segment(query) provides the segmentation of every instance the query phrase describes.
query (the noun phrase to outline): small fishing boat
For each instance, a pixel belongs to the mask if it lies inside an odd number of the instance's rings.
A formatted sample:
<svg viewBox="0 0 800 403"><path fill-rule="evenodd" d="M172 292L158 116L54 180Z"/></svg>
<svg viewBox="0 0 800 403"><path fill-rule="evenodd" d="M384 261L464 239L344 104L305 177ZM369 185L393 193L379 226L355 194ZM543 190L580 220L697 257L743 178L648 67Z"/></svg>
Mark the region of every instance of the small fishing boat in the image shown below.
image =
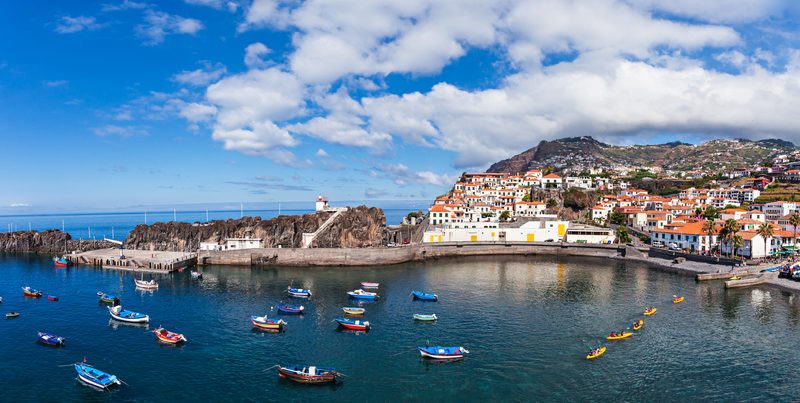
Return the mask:
<svg viewBox="0 0 800 403"><path fill-rule="evenodd" d="M360 283L362 287L363 288L379 288L379 283L375 282L362 282Z"/></svg>
<svg viewBox="0 0 800 403"><path fill-rule="evenodd" d="M311 297L312 293L310 289L294 288L290 286L287 288L287 292L289 296L300 298L307 298Z"/></svg>
<svg viewBox="0 0 800 403"><path fill-rule="evenodd" d="M26 297L40 298L42 296L42 292L38 290L32 288L28 286L22 288L23 292L23 295Z"/></svg>
<svg viewBox="0 0 800 403"><path fill-rule="evenodd" d="M371 326L369 321L365 321L354 319L340 317L334 320L338 323L340 327L350 330L362 331L366 331L370 330Z"/></svg>
<svg viewBox="0 0 800 403"><path fill-rule="evenodd" d="M634 334L631 332L613 333L613 332L607 336L607 340L619 340L628 338L632 336Z"/></svg>
<svg viewBox="0 0 800 403"><path fill-rule="evenodd" d="M185 336L182 334L171 332L161 327L153 331L156 336L158 341L170 344L176 344L187 341L186 340Z"/></svg>
<svg viewBox="0 0 800 403"><path fill-rule="evenodd" d="M121 321L131 323L149 323L149 316L141 313L125 310L122 309L121 305L117 305L113 307L108 307L109 312L112 318Z"/></svg>
<svg viewBox="0 0 800 403"><path fill-rule="evenodd" d="M281 331L287 323L281 319L278 320L270 319L265 315L263 316L251 316L251 321L254 327L259 329L274 330Z"/></svg>
<svg viewBox="0 0 800 403"><path fill-rule="evenodd" d="M63 346L65 342L65 338L52 334L44 332L38 332L37 334L39 342L46 345L51 346L60 347L58 346Z"/></svg>
<svg viewBox="0 0 800 403"><path fill-rule="evenodd" d="M641 329L642 328L644 324L644 320L638 320L632 324L632 326L633 330L637 331Z"/></svg>
<svg viewBox="0 0 800 403"><path fill-rule="evenodd" d="M203 277L203 273L198 271L191 271L191 277L194 279L202 279Z"/></svg>
<svg viewBox="0 0 800 403"><path fill-rule="evenodd" d="M292 364L278 364L278 375L282 378L288 379L295 382L309 384L317 384L335 382L341 375L335 368L331 368L302 365Z"/></svg>
<svg viewBox="0 0 800 403"><path fill-rule="evenodd" d="M8 319L15 318L20 316L20 313L18 312L7 312L5 315L6 318Z"/></svg>
<svg viewBox="0 0 800 403"><path fill-rule="evenodd" d="M78 375L79 380L87 384L104 390L116 385L119 385L123 382L115 376L97 369L85 363L79 363L73 364Z"/></svg>
<svg viewBox="0 0 800 403"><path fill-rule="evenodd" d="M51 295L50 295L46 298L50 301L58 301L59 299L59 297Z"/></svg>
<svg viewBox="0 0 800 403"><path fill-rule="evenodd" d="M54 257L53 259L55 267L67 267L72 265L72 262L69 260L64 256L63 256L59 258L58 257Z"/></svg>
<svg viewBox="0 0 800 403"><path fill-rule="evenodd" d="M359 300L374 300L378 297L377 293L369 292L365 291L362 289L358 289L353 291L348 291L347 293L350 297L351 298Z"/></svg>
<svg viewBox="0 0 800 403"><path fill-rule="evenodd" d="M419 321L435 321L439 318L434 314L429 314L431 315L423 314L414 314L413 316L414 320Z"/></svg>
<svg viewBox="0 0 800 403"><path fill-rule="evenodd" d="M673 303L676 304L682 303L684 301L684 297L683 296L679 297L677 295L673 295Z"/></svg>
<svg viewBox="0 0 800 403"><path fill-rule="evenodd" d="M285 304L281 305L278 305L277 308L278 312L284 313L287 314L303 314L305 308L301 305L296 305Z"/></svg>
<svg viewBox="0 0 800 403"><path fill-rule="evenodd" d="M137 288L145 289L150 290L158 289L159 285L156 281L152 279L148 281L134 279L135 284Z"/></svg>
<svg viewBox="0 0 800 403"><path fill-rule="evenodd" d="M118 297L102 292L98 292L97 294L99 298L100 303L106 303L115 305L119 305L120 301Z"/></svg>
<svg viewBox="0 0 800 403"><path fill-rule="evenodd" d="M353 315L362 315L366 312L364 308L354 307L343 307L342 309L346 314Z"/></svg>
<svg viewBox="0 0 800 403"><path fill-rule="evenodd" d="M645 310L643 314L646 316L651 316L657 313L657 308L653 307L650 307Z"/></svg>
<svg viewBox="0 0 800 403"><path fill-rule="evenodd" d="M423 358L428 358L442 360L459 359L464 357L464 355L469 353L469 351L462 347L453 347L431 346L424 347L418 347L419 352Z"/></svg>
<svg viewBox="0 0 800 403"><path fill-rule="evenodd" d="M606 347L602 347L595 349L591 350L587 356L586 357L587 360L592 360L599 357L605 353L606 351Z"/></svg>
<svg viewBox="0 0 800 403"><path fill-rule="evenodd" d="M412 298L416 300L431 301L438 301L438 295L436 294L431 293L427 293L420 291L412 291L411 295L414 297Z"/></svg>
<svg viewBox="0 0 800 403"><path fill-rule="evenodd" d="M742 278L742 277L735 275L731 277L730 276L729 280L741 280Z"/></svg>

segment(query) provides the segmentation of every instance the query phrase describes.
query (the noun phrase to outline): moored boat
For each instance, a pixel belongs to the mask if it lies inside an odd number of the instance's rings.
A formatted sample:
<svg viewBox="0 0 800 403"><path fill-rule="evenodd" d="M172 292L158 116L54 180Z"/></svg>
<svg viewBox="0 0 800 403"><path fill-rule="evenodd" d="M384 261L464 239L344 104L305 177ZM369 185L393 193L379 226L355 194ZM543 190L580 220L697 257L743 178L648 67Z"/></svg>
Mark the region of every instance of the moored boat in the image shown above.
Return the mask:
<svg viewBox="0 0 800 403"><path fill-rule="evenodd" d="M63 256L59 258L58 257L54 257L53 259L55 267L67 267L72 265L72 262L69 260L64 256Z"/></svg>
<svg viewBox="0 0 800 403"><path fill-rule="evenodd" d="M335 382L341 374L334 368L326 367L321 367L293 364L278 364L278 376L298 383L313 384L317 384Z"/></svg>
<svg viewBox="0 0 800 403"><path fill-rule="evenodd" d="M46 345L60 347L58 346L63 346L65 342L65 338L50 333L42 332L38 332L37 334L39 342Z"/></svg>
<svg viewBox="0 0 800 403"><path fill-rule="evenodd" d="M284 329L284 327L287 323L281 319L278 320L270 319L265 315L263 316L257 316L253 315L251 318L251 322L253 326L259 329L271 330L280 331Z"/></svg>
<svg viewBox="0 0 800 403"><path fill-rule="evenodd" d="M146 289L150 290L159 288L159 284L154 280L152 279L148 281L143 280L134 279L135 284L137 288Z"/></svg>
<svg viewBox="0 0 800 403"><path fill-rule="evenodd" d="M640 320L642 319L638 320L632 324L632 328L637 331L641 329L642 328L644 324L644 320Z"/></svg>
<svg viewBox="0 0 800 403"><path fill-rule="evenodd" d="M126 310L123 310L121 305L117 305L113 307L108 307L109 312L112 318L121 321L131 323L149 323L149 316L145 314L140 313Z"/></svg>
<svg viewBox="0 0 800 403"><path fill-rule="evenodd" d="M346 292L351 298L361 300L374 300L378 297L377 293L364 291L363 289L359 289L355 290Z"/></svg>
<svg viewBox="0 0 800 403"><path fill-rule="evenodd" d="M116 376L97 369L85 363L79 363L73 364L78 375L79 380L90 385L104 390L116 385L120 385L122 382Z"/></svg>
<svg viewBox="0 0 800 403"><path fill-rule="evenodd" d="M673 295L673 303L676 304L682 303L684 301L684 297L683 296L679 297L677 295Z"/></svg>
<svg viewBox="0 0 800 403"><path fill-rule="evenodd" d="M411 295L412 295L415 300L432 301L438 301L438 295L433 293L426 293L422 291L412 291Z"/></svg>
<svg viewBox="0 0 800 403"><path fill-rule="evenodd" d="M650 307L645 310L643 314L646 316L651 316L657 313L657 308L653 307Z"/></svg>
<svg viewBox="0 0 800 403"><path fill-rule="evenodd" d="M283 305L278 305L277 308L278 312L288 314L303 314L304 312L305 307L301 305L300 305L281 304Z"/></svg>
<svg viewBox="0 0 800 403"><path fill-rule="evenodd" d="M186 340L185 336L182 334L171 332L161 327L153 331L156 336L158 341L170 344L175 344L187 341Z"/></svg>
<svg viewBox="0 0 800 403"><path fill-rule="evenodd" d="M203 273L198 271L191 271L191 277L194 279L202 279L203 277Z"/></svg>
<svg viewBox="0 0 800 403"><path fill-rule="evenodd" d="M363 288L379 288L379 283L375 282L362 282L360 283L362 287Z"/></svg>
<svg viewBox="0 0 800 403"><path fill-rule="evenodd" d="M46 298L50 301L58 301L59 299L59 297L52 295L50 295Z"/></svg>
<svg viewBox="0 0 800 403"><path fill-rule="evenodd" d="M5 315L6 318L8 319L15 318L20 316L20 314L19 312L15 312L11 311L13 312L7 312Z"/></svg>
<svg viewBox="0 0 800 403"><path fill-rule="evenodd" d="M439 318L434 314L429 314L431 315L425 314L414 314L413 316L414 320L419 321L435 321Z"/></svg>
<svg viewBox="0 0 800 403"><path fill-rule="evenodd" d="M42 292L38 290L32 288L28 286L26 286L22 288L24 297L29 297L38 298L42 296Z"/></svg>
<svg viewBox="0 0 800 403"><path fill-rule="evenodd" d="M98 292L97 294L101 303L106 303L115 305L119 305L120 301L118 297L102 292Z"/></svg>
<svg viewBox="0 0 800 403"><path fill-rule="evenodd" d="M287 288L287 292L289 296L300 298L307 298L311 297L312 293L310 289L294 288L290 286Z"/></svg>
<svg viewBox="0 0 800 403"><path fill-rule="evenodd" d="M370 330L371 326L369 321L364 321L357 319L343 318L342 317L334 319L338 323L340 327L350 330L362 331L366 331Z"/></svg>
<svg viewBox="0 0 800 403"><path fill-rule="evenodd" d="M601 348L592 349L586 357L586 359L591 360L599 357L605 353L606 351L606 347L599 347Z"/></svg>
<svg viewBox="0 0 800 403"><path fill-rule="evenodd" d="M470 352L463 347L453 347L431 346L427 346L425 347L418 347L418 350L423 358L428 358L442 360L459 359L464 357L464 355Z"/></svg>
<svg viewBox="0 0 800 403"><path fill-rule="evenodd" d="M634 334L631 332L627 332L615 333L613 332L607 336L607 340L619 340L628 338L632 336Z"/></svg>
<svg viewBox="0 0 800 403"><path fill-rule="evenodd" d="M353 315L362 315L366 312L364 308L354 307L343 307L342 309L346 314Z"/></svg>

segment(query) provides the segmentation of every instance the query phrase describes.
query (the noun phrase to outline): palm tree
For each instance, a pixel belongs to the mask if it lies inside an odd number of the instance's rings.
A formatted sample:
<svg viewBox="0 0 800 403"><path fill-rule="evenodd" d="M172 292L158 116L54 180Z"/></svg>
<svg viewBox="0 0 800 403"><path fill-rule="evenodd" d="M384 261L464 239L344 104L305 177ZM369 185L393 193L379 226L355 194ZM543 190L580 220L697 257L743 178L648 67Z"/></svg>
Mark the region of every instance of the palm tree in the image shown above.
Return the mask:
<svg viewBox="0 0 800 403"><path fill-rule="evenodd" d="M769 255L768 250L767 239L773 236L774 229L770 223L764 223L759 226L755 234L762 236L764 240L765 252L766 255ZM753 254L752 241L751 242L751 259L753 258Z"/></svg>
<svg viewBox="0 0 800 403"><path fill-rule="evenodd" d="M716 229L716 224L715 219L711 218L705 222L702 229L704 233L708 234L708 239L709 245L708 243L709 252L711 251L713 242L712 241L713 234Z"/></svg>
<svg viewBox="0 0 800 403"><path fill-rule="evenodd" d="M743 240L742 236L738 235L733 235L732 238L732 242L734 247L733 251L734 255L733 257L735 258L735 251L743 247Z"/></svg>
<svg viewBox="0 0 800 403"><path fill-rule="evenodd" d="M725 239L727 244L732 247L731 251L735 258L735 250L732 246L736 237L738 238L739 226L736 220L732 219L727 219L723 225L723 229L725 233Z"/></svg>
<svg viewBox="0 0 800 403"><path fill-rule="evenodd" d="M794 232L793 243L794 249L796 252L797 244L797 227L800 226L800 213L796 212L795 212L790 215L789 219L789 223L794 226Z"/></svg>

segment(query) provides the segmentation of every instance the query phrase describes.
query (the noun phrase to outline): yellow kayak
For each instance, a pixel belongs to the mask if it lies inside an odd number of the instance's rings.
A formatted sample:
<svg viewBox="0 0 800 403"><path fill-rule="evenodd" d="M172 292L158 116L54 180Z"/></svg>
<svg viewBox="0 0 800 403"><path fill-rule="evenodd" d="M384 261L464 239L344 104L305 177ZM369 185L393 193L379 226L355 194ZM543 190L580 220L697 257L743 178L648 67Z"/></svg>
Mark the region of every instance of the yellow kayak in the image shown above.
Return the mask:
<svg viewBox="0 0 800 403"><path fill-rule="evenodd" d="M682 296L678 298L673 298L673 302L674 304L678 304L684 301L684 297Z"/></svg>
<svg viewBox="0 0 800 403"><path fill-rule="evenodd" d="M633 333L631 332L622 332L624 333L613 336L607 336L607 339L610 340L619 340L631 337Z"/></svg>
<svg viewBox="0 0 800 403"><path fill-rule="evenodd" d="M654 307L652 308L650 308L644 311L644 315L646 316L650 316L655 314L657 311L658 310Z"/></svg>
<svg viewBox="0 0 800 403"><path fill-rule="evenodd" d="M738 276L733 276L728 279L730 280L741 280L742 278Z"/></svg>
<svg viewBox="0 0 800 403"><path fill-rule="evenodd" d="M343 307L342 310L346 313L352 315L361 315L365 313L365 309L364 308L350 307Z"/></svg>
<svg viewBox="0 0 800 403"><path fill-rule="evenodd" d="M591 360L596 358L604 354L606 350L606 347L602 347L596 350L592 350L586 357L586 359Z"/></svg>
<svg viewBox="0 0 800 403"><path fill-rule="evenodd" d="M637 331L639 330L643 327L644 323L644 321L643 320L639 320L635 322L634 323L632 327L634 331L635 330Z"/></svg>

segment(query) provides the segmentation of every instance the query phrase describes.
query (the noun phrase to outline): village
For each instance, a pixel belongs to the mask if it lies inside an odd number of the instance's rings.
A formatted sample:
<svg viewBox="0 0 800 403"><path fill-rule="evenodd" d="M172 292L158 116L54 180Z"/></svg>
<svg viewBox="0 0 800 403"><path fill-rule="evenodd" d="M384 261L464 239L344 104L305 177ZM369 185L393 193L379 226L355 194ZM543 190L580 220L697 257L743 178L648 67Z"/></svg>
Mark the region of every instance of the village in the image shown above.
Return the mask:
<svg viewBox="0 0 800 403"><path fill-rule="evenodd" d="M515 242L631 243L694 254L724 256L761 260L793 254L798 246L797 228L800 224L800 206L791 192L782 200L760 201L771 186L800 183L799 155L779 155L773 159L772 165L716 173L717 180L708 180L708 186L677 189L671 194L653 194L643 189L635 188L624 176L600 175L601 169L582 167L580 175L558 174L549 169L534 169L521 173L464 173L448 193L437 197L429 209L429 224L422 241L426 243ZM593 195L597 202L576 219L567 219L557 195L576 190ZM689 173L701 177L711 173Z"/></svg>

